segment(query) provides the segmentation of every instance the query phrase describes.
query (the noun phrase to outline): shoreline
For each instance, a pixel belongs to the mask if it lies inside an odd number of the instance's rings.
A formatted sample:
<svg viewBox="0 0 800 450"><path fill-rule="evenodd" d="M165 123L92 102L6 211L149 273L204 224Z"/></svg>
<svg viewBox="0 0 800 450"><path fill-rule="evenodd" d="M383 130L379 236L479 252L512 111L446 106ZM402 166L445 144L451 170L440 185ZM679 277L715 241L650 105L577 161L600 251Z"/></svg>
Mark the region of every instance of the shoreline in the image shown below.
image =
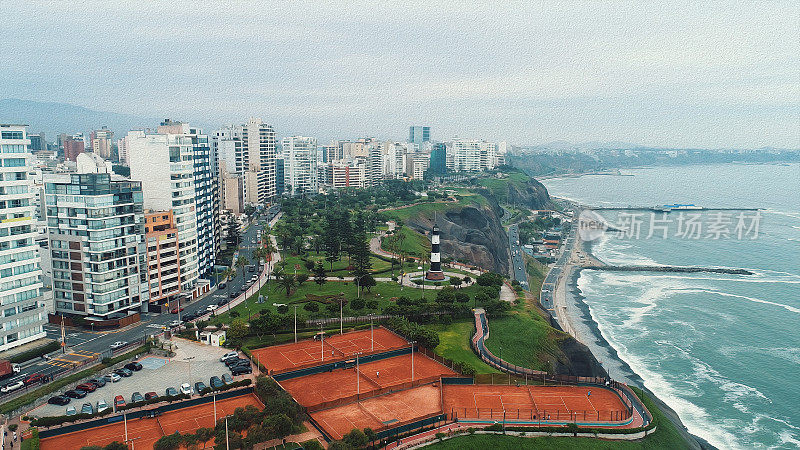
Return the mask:
<svg viewBox="0 0 800 450"><path fill-rule="evenodd" d="M553 294L555 315L563 330L588 347L589 351L611 378L640 388L648 394L684 437L690 447L698 449L717 449L703 438L690 433L676 412L644 385L644 381L619 355L617 351L603 336L598 324L592 316L591 311L578 285L578 281L583 269L581 260L590 262L595 265L606 264L592 253L592 242L583 242L575 232L575 244L565 266L561 277L555 285ZM578 207L584 206L573 202Z"/></svg>

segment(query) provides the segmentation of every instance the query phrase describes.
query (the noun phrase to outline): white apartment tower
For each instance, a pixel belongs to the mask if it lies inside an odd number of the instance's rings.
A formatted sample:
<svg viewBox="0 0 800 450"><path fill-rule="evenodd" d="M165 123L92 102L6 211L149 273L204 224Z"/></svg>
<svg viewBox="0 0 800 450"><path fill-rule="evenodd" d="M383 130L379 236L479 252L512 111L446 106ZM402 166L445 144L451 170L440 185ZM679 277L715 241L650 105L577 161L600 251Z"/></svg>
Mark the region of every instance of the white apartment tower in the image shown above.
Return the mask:
<svg viewBox="0 0 800 450"><path fill-rule="evenodd" d="M43 326L46 321L46 312L41 292L42 284L39 252L35 239L37 232L35 225L34 196L28 176L32 156L29 149L30 143L25 125L0 124L0 207L0 285L0 306L2 313L0 320L0 351L9 349L45 337Z"/></svg>
<svg viewBox="0 0 800 450"><path fill-rule="evenodd" d="M180 244L179 254L181 275L180 281L182 293L190 293L195 290L199 274L198 269L198 233L195 198L194 161L194 144L191 136L183 134L148 134L143 131L132 131L127 135L128 154L131 172L131 179L141 181L145 209L157 211L172 210Z"/></svg>
<svg viewBox="0 0 800 450"><path fill-rule="evenodd" d="M312 137L293 136L282 139L282 149L284 161L284 184L286 191L293 195L318 193L317 178L317 139Z"/></svg>
<svg viewBox="0 0 800 450"><path fill-rule="evenodd" d="M476 140L462 139L455 139L447 147L447 169L456 172L476 172L495 168L497 147L496 143Z"/></svg>

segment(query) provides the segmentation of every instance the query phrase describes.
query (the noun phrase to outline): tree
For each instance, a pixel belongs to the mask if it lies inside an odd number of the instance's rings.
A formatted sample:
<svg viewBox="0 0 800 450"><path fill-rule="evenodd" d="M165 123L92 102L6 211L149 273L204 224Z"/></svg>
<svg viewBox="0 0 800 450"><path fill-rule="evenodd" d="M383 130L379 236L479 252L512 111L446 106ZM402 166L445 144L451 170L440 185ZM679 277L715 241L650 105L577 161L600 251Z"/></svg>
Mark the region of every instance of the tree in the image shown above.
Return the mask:
<svg viewBox="0 0 800 450"><path fill-rule="evenodd" d="M162 436L159 440L155 442L154 446L154 450L177 450L181 445L182 441L182 437L179 432L176 431L174 434Z"/></svg>
<svg viewBox="0 0 800 450"><path fill-rule="evenodd" d="M438 291L436 297L436 302L444 304L452 304L455 300L455 293L453 287L447 286Z"/></svg>
<svg viewBox="0 0 800 450"><path fill-rule="evenodd" d="M342 441L351 447L356 449L364 447L368 444L368 439L364 432L358 429L354 429L345 435L344 434Z"/></svg>
<svg viewBox="0 0 800 450"><path fill-rule="evenodd" d="M464 284L470 284L472 281L471 277L467 276L464 276L462 280L463 280Z"/></svg>
<svg viewBox="0 0 800 450"><path fill-rule="evenodd" d="M449 281L451 285L457 288L459 288L463 282L462 279L456 276L452 277L451 277Z"/></svg>
<svg viewBox="0 0 800 450"><path fill-rule="evenodd" d="M291 434L293 427L293 421L285 414L274 414L276 415L271 415L264 419L262 426L275 438L282 438Z"/></svg>
<svg viewBox="0 0 800 450"><path fill-rule="evenodd" d="M249 332L249 328L242 318L235 318L231 323L227 332L227 336L238 346L243 338L247 336Z"/></svg>
<svg viewBox="0 0 800 450"><path fill-rule="evenodd" d="M236 261L235 263L235 267L242 273L242 279L244 280L245 273L244 268L249 264L249 260L245 257L243 256L239 256Z"/></svg>
<svg viewBox="0 0 800 450"><path fill-rule="evenodd" d="M320 261L314 268L314 282L320 286L324 285L327 281L327 276L326 272L322 263Z"/></svg>
<svg viewBox="0 0 800 450"><path fill-rule="evenodd" d="M308 274L304 273L301 273L296 276L296 280L299 286L302 286L303 283L307 281L309 277Z"/></svg>
<svg viewBox="0 0 800 450"><path fill-rule="evenodd" d="M128 445L125 444L118 441L113 441L105 446L103 450L127 450L129 449Z"/></svg>
<svg viewBox="0 0 800 450"><path fill-rule="evenodd" d="M195 434L199 442L203 443L204 450L207 442L213 438L214 434L213 429L205 427L197 430Z"/></svg>
<svg viewBox="0 0 800 450"><path fill-rule="evenodd" d="M280 317L274 314L269 310L265 309L255 318L250 321L250 327L259 337L260 340L264 334L275 334L281 325L280 321Z"/></svg>
<svg viewBox="0 0 800 450"><path fill-rule="evenodd" d="M289 297L293 288L297 286L296 280L294 275L290 274L283 274L277 281L278 285L283 289L285 289L286 293L286 297Z"/></svg>
<svg viewBox="0 0 800 450"><path fill-rule="evenodd" d="M363 309L366 305L365 300L360 298L356 298L358 299L353 299L350 304L350 308L353 310L359 310Z"/></svg>
<svg viewBox="0 0 800 450"><path fill-rule="evenodd" d="M370 274L367 274L360 278L360 286L367 289L367 291L371 293L371 288L377 285L375 278Z"/></svg>
<svg viewBox="0 0 800 450"><path fill-rule="evenodd" d="M304 310L311 312L315 312L319 311L319 304L315 302L311 301L305 303L303 307Z"/></svg>

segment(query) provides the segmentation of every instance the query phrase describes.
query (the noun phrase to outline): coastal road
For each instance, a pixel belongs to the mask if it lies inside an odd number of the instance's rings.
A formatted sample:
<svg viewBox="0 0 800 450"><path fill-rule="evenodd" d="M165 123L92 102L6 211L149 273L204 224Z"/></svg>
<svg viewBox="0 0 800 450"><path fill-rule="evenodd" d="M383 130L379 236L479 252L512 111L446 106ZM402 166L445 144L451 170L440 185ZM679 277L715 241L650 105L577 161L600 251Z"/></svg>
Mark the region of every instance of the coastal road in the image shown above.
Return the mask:
<svg viewBox="0 0 800 450"><path fill-rule="evenodd" d="M119 341L131 342L152 334L158 334L172 321L178 319L178 314L142 312L141 321L121 329L109 331L94 331L68 327L65 333L67 348L66 353L74 352L79 356L64 358L60 350L49 355L50 361L38 359L23 363L21 372L14 377L3 381L3 385L21 379L32 373L51 373L62 370L70 364L63 359L73 359L80 360L81 355L86 359L107 351L112 343ZM180 305L185 308L180 314L182 319L187 313L198 313L205 310L209 305L218 303L223 299L228 299L230 292L240 293L244 278L238 273L223 289L212 288L208 293L185 305ZM258 245L264 221L270 221L280 213L280 209L274 206L262 214L261 218L256 218L242 234L242 240L240 246L240 254L252 261L252 250ZM48 338L61 341L61 333L59 325L47 324L44 327ZM244 282L254 273L245 271Z"/></svg>
<svg viewBox="0 0 800 450"><path fill-rule="evenodd" d="M518 281L523 288L527 290L529 287L527 275L523 258L523 252L521 247L519 244L519 232L517 223L509 226L508 232L509 246L511 254L512 272L514 279Z"/></svg>
<svg viewBox="0 0 800 450"><path fill-rule="evenodd" d="M554 292L557 284L562 276L565 267L572 256L572 252L575 244L577 225L577 221L574 222L568 232L561 245L559 257L547 274L543 283L540 295L540 303L546 310L555 311ZM578 217L576 210L573 217Z"/></svg>

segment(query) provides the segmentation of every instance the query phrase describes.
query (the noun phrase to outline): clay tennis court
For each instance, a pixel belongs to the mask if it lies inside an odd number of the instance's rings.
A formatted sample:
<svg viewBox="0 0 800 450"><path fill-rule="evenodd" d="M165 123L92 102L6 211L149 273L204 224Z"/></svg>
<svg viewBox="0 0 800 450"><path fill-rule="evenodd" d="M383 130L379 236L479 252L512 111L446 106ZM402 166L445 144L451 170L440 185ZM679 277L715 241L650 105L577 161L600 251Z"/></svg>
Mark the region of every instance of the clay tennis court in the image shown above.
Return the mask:
<svg viewBox="0 0 800 450"><path fill-rule="evenodd" d="M322 341L310 339L295 343L279 345L252 350L253 358L258 360L270 373L280 373L302 368L320 365L324 363L348 359L358 352L365 354L378 353L410 346L406 340L382 327L376 327L373 331L363 330L328 336Z"/></svg>
<svg viewBox="0 0 800 450"><path fill-rule="evenodd" d="M505 413L505 419L543 420L609 422L624 420L628 418L627 408L615 392L599 387L569 386L458 385L447 385L443 387L444 403L444 412L460 419L503 419Z"/></svg>
<svg viewBox="0 0 800 450"><path fill-rule="evenodd" d="M377 432L385 428L393 427L429 416L441 413L440 387L437 383L371 398L362 401L311 413L311 417L334 439L338 440L354 428L361 429L368 427Z"/></svg>
<svg viewBox="0 0 800 450"><path fill-rule="evenodd" d="M358 393L362 394L373 390L395 386L412 381L411 368L411 355L407 354L359 365L359 374L354 367L334 370L290 379L280 382L284 389L292 395L299 404L308 407L354 395ZM450 376L456 374L452 370L421 354L415 352L414 359L414 381L432 380L441 376Z"/></svg>
<svg viewBox="0 0 800 450"><path fill-rule="evenodd" d="M207 403L177 410L166 412L155 418L146 417L127 420L128 440L135 439L132 444L137 448L153 448L154 443L163 436L178 431L183 434L195 432L198 428L214 426L214 408L213 403ZM43 439L40 443L40 448L44 450L51 449L55 450L78 449L85 446L104 446L114 441L125 441L125 426L122 420L115 423ZM264 407L254 394L240 396L216 401L217 418L233 413L236 408L252 405L260 410Z"/></svg>

